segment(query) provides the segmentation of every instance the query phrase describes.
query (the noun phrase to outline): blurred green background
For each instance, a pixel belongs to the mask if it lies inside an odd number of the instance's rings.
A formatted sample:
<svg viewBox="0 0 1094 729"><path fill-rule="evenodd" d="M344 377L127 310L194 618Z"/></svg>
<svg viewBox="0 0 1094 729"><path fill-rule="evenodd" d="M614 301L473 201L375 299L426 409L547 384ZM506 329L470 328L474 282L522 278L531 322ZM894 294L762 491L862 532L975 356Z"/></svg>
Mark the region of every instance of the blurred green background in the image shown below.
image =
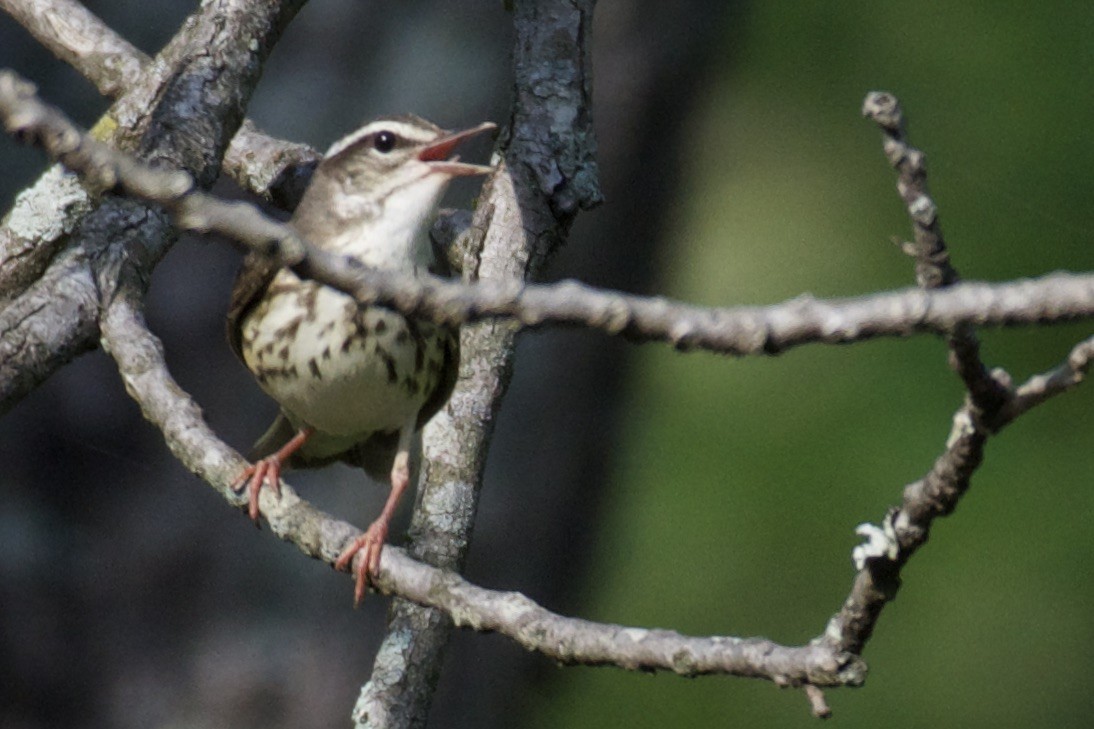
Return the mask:
<svg viewBox="0 0 1094 729"><path fill-rule="evenodd" d="M927 152L930 181L955 265L966 279L1007 280L1056 270L1094 270L1094 143L1094 8L1080 3L673 2L600 0L594 32L595 107L607 203L579 217L574 235L546 277L578 276L593 283L714 305L775 303L797 295L846 296L910 286L914 266L890 241L910 232L877 132L858 112L868 90L892 90L904 104L913 143ZM501 412L467 574L486 587L522 590L554 611L610 622L801 643L818 634L850 588L855 525L878 521L940 453L963 392L936 337L797 348L779 357L738 360L623 342L569 329L524 335L511 391ZM384 600L350 611L350 584L251 526L176 464L122 391L111 363L99 352L66 368L0 421L0 724L24 727L343 727L382 632ZM1037 408L990 442L985 462L955 515L939 521L866 649L871 671L865 688L828 693L839 726L1089 726L1094 703L1086 678L1094 666L1094 581L1087 566L1094 551L1094 388L1088 385ZM323 147L370 115L411 110L451 127L507 117L509 21L501 3L312 1L279 43L248 111L266 130ZM604 668L557 668L502 638L456 633L430 727L597 727L816 726L802 694L744 679L635 674ZM148 313L178 380L196 396L217 432L242 449L261 432L274 411L223 343L223 316L237 256L224 245L184 239L155 272ZM0 14L0 65L15 65L86 127L107 103ZM985 359L1020 379L1058 364L1094 327L1088 324L982 333ZM161 0L154 15L142 0L98 0L88 5L145 51L155 52L198 3ZM384 498L348 470L292 475L307 499L362 524ZM43 167L40 155L3 141L4 204Z"/></svg>
<svg viewBox="0 0 1094 729"><path fill-rule="evenodd" d="M724 52L733 61L704 88L688 135L685 173L663 257L667 295L710 305L775 302L797 295L843 296L911 285L913 265L889 241L910 231L875 129L858 115L865 92L885 89L898 95L910 120L912 142L927 152L930 181L955 265L966 279L1000 280L1094 267L1094 145L1089 141L1094 102L1094 8L1082 3L751 3L740 27L727 29ZM759 635L796 644L818 635L849 589L855 524L878 520L941 451L963 391L945 364L945 347L933 336L840 347L805 346L774 359L733 360L645 345L629 390L623 439L588 588L584 617L703 634ZM872 671L864 689L828 692L839 726L1089 726L1094 697L1085 678L1094 666L1094 584L1088 566L1094 544L1094 391L1088 385L1031 413L989 443L985 462L957 513L936 523L929 545L909 564L898 600L887 608L866 653ZM804 696L749 680L639 675L585 668L564 670L531 702L534 727L811 726ZM1093 328L1089 323L1046 330L983 331L985 361L1020 378L1053 366Z"/></svg>

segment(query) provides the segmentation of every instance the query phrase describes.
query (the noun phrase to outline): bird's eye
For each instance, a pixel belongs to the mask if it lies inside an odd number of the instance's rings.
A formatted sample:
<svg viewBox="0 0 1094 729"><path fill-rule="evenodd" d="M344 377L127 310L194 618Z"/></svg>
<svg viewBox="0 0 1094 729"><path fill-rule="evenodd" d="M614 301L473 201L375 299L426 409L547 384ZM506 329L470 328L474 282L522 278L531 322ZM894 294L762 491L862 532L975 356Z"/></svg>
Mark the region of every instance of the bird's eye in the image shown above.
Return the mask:
<svg viewBox="0 0 1094 729"><path fill-rule="evenodd" d="M388 153L396 146L396 138L393 132L385 130L375 134L374 141L374 148L381 153Z"/></svg>

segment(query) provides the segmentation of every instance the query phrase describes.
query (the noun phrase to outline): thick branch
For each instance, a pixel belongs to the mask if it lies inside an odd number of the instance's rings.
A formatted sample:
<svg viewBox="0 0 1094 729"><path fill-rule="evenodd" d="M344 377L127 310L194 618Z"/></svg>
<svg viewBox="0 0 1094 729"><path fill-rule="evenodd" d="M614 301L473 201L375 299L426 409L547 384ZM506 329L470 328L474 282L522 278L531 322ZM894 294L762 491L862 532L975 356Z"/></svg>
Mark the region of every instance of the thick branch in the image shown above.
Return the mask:
<svg viewBox="0 0 1094 729"><path fill-rule="evenodd" d="M93 83L103 95L114 98L133 88L151 60L75 0L0 0L0 7L8 12L47 48ZM263 133L249 120L244 120L224 156L223 171L245 189L273 200L286 209L293 209L321 155L307 145L275 139Z"/></svg>
<svg viewBox="0 0 1094 729"><path fill-rule="evenodd" d="M590 107L591 91L587 58L594 0L529 0L514 7L514 75L515 97L509 126L504 130L497 154L503 161L483 189L461 268L466 280L515 281L535 277L542 263L566 237L576 211L599 200ZM435 418L426 431L423 445L426 456L418 504L410 530L412 555L439 566L461 566L469 544L487 452L497 412L509 383L516 327L505 323L464 327L461 336L461 378L441 418ZM408 727L424 725L451 624L440 614L403 601L394 602L386 636L376 660L372 679L365 685L353 713L357 727Z"/></svg>
<svg viewBox="0 0 1094 729"><path fill-rule="evenodd" d="M124 148L136 149L144 159L191 172L203 186L213 183L226 145L241 121L246 101L258 78L261 63L302 0L291 2L222 0L205 3L161 53L154 74L145 74L141 83L114 106L99 130ZM0 410L7 409L58 367L95 344L91 334L97 325L98 307L77 305L71 299L55 298L36 286L23 292L0 316L0 339L5 350L4 370L0 372ZM146 276L172 242L174 233L167 220L154 210L108 197L82 221L74 237L56 240L61 253L52 256L53 265L74 260L86 262L81 278L94 284L82 297L109 298L114 286L113 278L119 261L130 258L142 260ZM57 144L79 146L79 138L62 132ZM17 93L20 85L5 74L4 87Z"/></svg>
<svg viewBox="0 0 1094 729"><path fill-rule="evenodd" d="M61 165L53 165L34 185L24 190L18 195L12 208L0 224L0 308L4 307L40 278L62 245L74 231L78 223L92 208L92 201L78 179L67 173Z"/></svg>
<svg viewBox="0 0 1094 729"><path fill-rule="evenodd" d="M44 45L94 83L103 94L114 97L129 96L138 100L129 104L124 97L103 118L94 131L98 138L121 144L124 137L131 138L149 111L140 105L151 103L160 93L187 47L183 42L191 36L181 33L160 55L161 63L149 68L149 58L141 53L75 0L0 0L0 7L7 11ZM43 274L48 263L66 243L82 218L92 209L92 201L78 181L54 167L17 198L10 214L0 226L0 305L14 299ZM223 170L245 188L291 210L295 206L320 155L306 145L276 140L261 133L250 122L243 122L224 156ZM218 7L212 4L207 12L220 12Z"/></svg>
<svg viewBox="0 0 1094 729"><path fill-rule="evenodd" d="M140 74L149 58L109 28L82 4L73 0L0 0L0 8L8 13L59 59L69 64L95 85L104 96L115 98L129 88Z"/></svg>

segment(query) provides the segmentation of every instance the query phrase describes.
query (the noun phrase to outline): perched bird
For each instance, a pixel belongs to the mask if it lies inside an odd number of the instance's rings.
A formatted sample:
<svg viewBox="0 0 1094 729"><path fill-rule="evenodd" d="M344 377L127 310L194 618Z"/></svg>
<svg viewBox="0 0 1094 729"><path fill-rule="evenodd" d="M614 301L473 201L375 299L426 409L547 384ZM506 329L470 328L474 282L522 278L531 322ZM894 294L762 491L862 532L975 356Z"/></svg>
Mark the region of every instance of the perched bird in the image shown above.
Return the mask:
<svg viewBox="0 0 1094 729"><path fill-rule="evenodd" d="M282 468L316 467L340 460L361 467L378 479L390 476L391 492L379 517L340 554L335 567L347 571L359 551L355 601L362 600L370 577L378 573L381 552L395 509L410 480L410 451L414 434L445 404L455 383L459 356L457 330L378 306L363 306L347 295L250 256L245 259L234 285L228 316L230 345L262 387L282 408L274 423L256 444L252 458L260 459L245 469L232 486L249 491L249 516L257 522L259 492L266 482L279 494L279 479ZM317 247L356 258L365 266L404 272L436 271L440 266L428 239L428 229L440 199L453 177L489 173L492 167L463 163L450 155L460 142L496 127L490 123L452 134L414 115L376 119L333 145L318 166L289 224Z"/></svg>

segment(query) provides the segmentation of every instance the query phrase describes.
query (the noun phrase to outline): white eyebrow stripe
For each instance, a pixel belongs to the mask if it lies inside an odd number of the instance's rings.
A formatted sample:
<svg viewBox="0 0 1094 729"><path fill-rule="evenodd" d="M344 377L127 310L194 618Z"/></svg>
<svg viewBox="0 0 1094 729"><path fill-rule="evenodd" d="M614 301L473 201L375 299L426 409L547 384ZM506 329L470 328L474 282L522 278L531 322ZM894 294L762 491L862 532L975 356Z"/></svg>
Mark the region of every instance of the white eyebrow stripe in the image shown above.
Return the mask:
<svg viewBox="0 0 1094 729"><path fill-rule="evenodd" d="M436 131L409 124L401 121L390 119L382 119L368 123L363 127L336 141L328 150L324 156L328 158L335 156L358 142L369 135L384 130L391 131L399 137L417 143L427 143L439 137Z"/></svg>

